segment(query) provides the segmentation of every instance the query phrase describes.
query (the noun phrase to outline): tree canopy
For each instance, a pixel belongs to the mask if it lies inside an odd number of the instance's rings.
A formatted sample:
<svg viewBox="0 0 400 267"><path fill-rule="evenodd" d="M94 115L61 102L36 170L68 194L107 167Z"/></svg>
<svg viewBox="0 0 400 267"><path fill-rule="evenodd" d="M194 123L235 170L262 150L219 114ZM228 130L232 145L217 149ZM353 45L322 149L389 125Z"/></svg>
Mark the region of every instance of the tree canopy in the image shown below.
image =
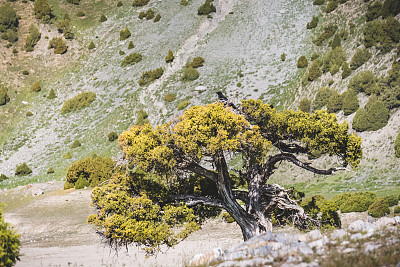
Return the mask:
<svg viewBox="0 0 400 267"><path fill-rule="evenodd" d="M361 146L361 138L348 133L348 126L346 122L339 124L335 115L322 110L311 113L300 111L285 110L280 112L259 100L243 100L240 108L234 110L218 102L204 106L194 106L188 109L179 118L153 128L150 124L132 127L120 135L118 143L123 153L124 162L109 183L94 190L92 196L97 213L88 217L88 222L94 224L99 232L109 244L116 247L133 243L144 245L149 253L156 253L161 245L172 246L197 228L202 219L217 213L218 209L225 209L240 226L245 240L263 232L272 231L272 217L277 220L289 218L295 226L304 229L315 226L319 226L321 222L310 218L304 211L290 196L290 192L277 185L267 184L268 180L281 161L286 161L315 174L329 175L348 166L356 167L359 163L362 155ZM312 166L310 162L303 162L301 155L309 155L315 150L340 158L342 165L323 170ZM241 157L241 162L233 171L228 168L229 159Z"/></svg>

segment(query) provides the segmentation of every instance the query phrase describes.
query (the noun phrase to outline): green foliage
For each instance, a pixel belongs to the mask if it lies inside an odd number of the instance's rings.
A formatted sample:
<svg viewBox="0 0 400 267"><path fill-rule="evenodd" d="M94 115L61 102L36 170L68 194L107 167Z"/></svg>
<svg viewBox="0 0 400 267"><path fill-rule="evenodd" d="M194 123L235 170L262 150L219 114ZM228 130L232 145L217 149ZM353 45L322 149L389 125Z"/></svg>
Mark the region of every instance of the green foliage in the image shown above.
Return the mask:
<svg viewBox="0 0 400 267"><path fill-rule="evenodd" d="M309 98L304 98L299 102L299 106L298 109L304 112L310 112L311 110L311 100L307 99Z"/></svg>
<svg viewBox="0 0 400 267"><path fill-rule="evenodd" d="M53 174L55 172L53 168L49 168L47 171L47 174Z"/></svg>
<svg viewBox="0 0 400 267"><path fill-rule="evenodd" d="M356 112L359 107L359 103L357 95L357 92L353 90L348 90L343 98L342 110L344 111L344 115L347 116L355 112Z"/></svg>
<svg viewBox="0 0 400 267"><path fill-rule="evenodd" d="M325 26L323 31L320 36L313 40L313 43L318 46L324 45L323 44L324 42L335 34L338 28L337 25L332 24L328 24L330 25Z"/></svg>
<svg viewBox="0 0 400 267"><path fill-rule="evenodd" d="M309 29L313 29L317 27L319 20L317 16L314 16L311 21L312 22L307 23L306 28Z"/></svg>
<svg viewBox="0 0 400 267"><path fill-rule="evenodd" d="M0 32L5 32L8 30L16 31L19 24L18 18L16 13L14 9L9 3L5 3L3 2L0 6Z"/></svg>
<svg viewBox="0 0 400 267"><path fill-rule="evenodd" d="M206 0L205 3L198 8L198 15L209 15L213 12L216 12L216 9L214 5L212 4L213 0Z"/></svg>
<svg viewBox="0 0 400 267"><path fill-rule="evenodd" d="M41 91L41 88L40 83L41 82L37 81L32 85L32 91L37 92Z"/></svg>
<svg viewBox="0 0 400 267"><path fill-rule="evenodd" d="M52 40L50 40L48 49L54 48L54 53L57 54L63 54L67 52L67 46L65 42L64 42L60 36L59 38L53 37Z"/></svg>
<svg viewBox="0 0 400 267"><path fill-rule="evenodd" d="M326 105L328 114L329 113L336 113L342 109L343 100L343 96L339 94L335 91L333 91L333 92L328 101Z"/></svg>
<svg viewBox="0 0 400 267"><path fill-rule="evenodd" d="M283 53L281 55L281 61L285 61L286 59L286 55L287 54Z"/></svg>
<svg viewBox="0 0 400 267"><path fill-rule="evenodd" d="M64 19L60 20L57 20L56 25L58 32L63 33L65 39L72 39L74 38L74 34L71 32L70 25L70 19L67 13L64 15Z"/></svg>
<svg viewBox="0 0 400 267"><path fill-rule="evenodd" d="M185 6L187 6L189 4L188 0L181 0L180 5Z"/></svg>
<svg viewBox="0 0 400 267"><path fill-rule="evenodd" d="M335 64L336 65L332 65L330 69L330 72L332 76L336 74L339 70L339 66Z"/></svg>
<svg viewBox="0 0 400 267"><path fill-rule="evenodd" d="M353 129L360 132L365 131L373 131L378 130L382 128L387 124L389 117L389 111L382 101L377 100L370 104L370 107L366 107L365 109L360 108L357 112L353 120Z"/></svg>
<svg viewBox="0 0 400 267"><path fill-rule="evenodd" d="M336 33L334 36L334 37L331 42L330 45L331 48L334 49L338 47L341 47L341 38L340 34Z"/></svg>
<svg viewBox="0 0 400 267"><path fill-rule="evenodd" d="M382 217L390 213L389 205L387 199L384 197L379 197L369 206L368 210L368 214L373 217L376 218Z"/></svg>
<svg viewBox="0 0 400 267"><path fill-rule="evenodd" d="M48 96L46 97L49 99L53 99L57 97L54 91L54 89L51 89Z"/></svg>
<svg viewBox="0 0 400 267"><path fill-rule="evenodd" d="M132 6L135 7L139 7L147 5L150 1L151 0L134 0Z"/></svg>
<svg viewBox="0 0 400 267"><path fill-rule="evenodd" d="M32 169L28 166L26 162L20 164L19 163L16 167L15 175L18 176L23 176L28 175L32 173Z"/></svg>
<svg viewBox="0 0 400 267"><path fill-rule="evenodd" d="M123 5L122 1L118 1L117 6L118 7L124 6Z"/></svg>
<svg viewBox="0 0 400 267"><path fill-rule="evenodd" d="M297 62L297 68L307 68L308 66L308 62L305 56L300 56Z"/></svg>
<svg viewBox="0 0 400 267"><path fill-rule="evenodd" d="M35 0L34 3L34 11L36 18L42 20L43 23L50 23L51 19L54 17L53 11L51 6L49 5L48 0Z"/></svg>
<svg viewBox="0 0 400 267"><path fill-rule="evenodd" d="M80 141L79 140L75 140L71 145L70 148L73 149L81 146L82 145Z"/></svg>
<svg viewBox="0 0 400 267"><path fill-rule="evenodd" d="M349 77L352 71L349 65L346 61L344 61L341 67L342 67L342 79L344 79L348 77L348 75Z"/></svg>
<svg viewBox="0 0 400 267"><path fill-rule="evenodd" d="M341 46L339 46L334 48L329 52L327 60L328 60L329 64L329 70L334 66L341 66L346 60L346 56Z"/></svg>
<svg viewBox="0 0 400 267"><path fill-rule="evenodd" d="M133 49L135 47L132 41L130 41L128 45L128 49Z"/></svg>
<svg viewBox="0 0 400 267"><path fill-rule="evenodd" d="M33 24L32 23L29 27L29 34L26 39L25 41L25 45L24 47L25 51L29 52L34 50L34 47L40 39L41 38L41 34L38 28Z"/></svg>
<svg viewBox="0 0 400 267"><path fill-rule="evenodd" d="M23 70L22 73L24 75L29 75L29 71L27 70Z"/></svg>
<svg viewBox="0 0 400 267"><path fill-rule="evenodd" d="M191 68L185 68L185 70L181 78L181 81L187 82L188 81L193 81L197 79L200 75L197 69Z"/></svg>
<svg viewBox="0 0 400 267"><path fill-rule="evenodd" d="M4 105L9 102L10 102L10 98L8 94L8 90L5 86L1 86L0 89L0 106L3 105Z"/></svg>
<svg viewBox="0 0 400 267"><path fill-rule="evenodd" d="M109 141L111 142L118 139L118 134L115 132L110 132L107 136Z"/></svg>
<svg viewBox="0 0 400 267"><path fill-rule="evenodd" d="M357 212L362 212L367 211L369 206L375 201L376 197L377 196L373 193L369 192L358 192L354 193L343 193L332 198L331 201L335 203L339 208L342 213Z"/></svg>
<svg viewBox="0 0 400 267"><path fill-rule="evenodd" d="M222 215L223 220L227 223L231 223L235 222L234 218L227 212L223 212Z"/></svg>
<svg viewBox="0 0 400 267"><path fill-rule="evenodd" d="M155 22L155 23L160 21L161 19L161 15L159 14L157 14L154 19L153 22Z"/></svg>
<svg viewBox="0 0 400 267"><path fill-rule="evenodd" d="M88 181L85 177L79 177L77 181L75 183L75 189L82 189L89 186L90 185Z"/></svg>
<svg viewBox="0 0 400 267"><path fill-rule="evenodd" d="M394 210L394 214L398 215L399 213L400 215L400 206L398 205L396 206L395 206Z"/></svg>
<svg viewBox="0 0 400 267"><path fill-rule="evenodd" d="M335 10L338 6L338 5L337 1L330 1L327 3L326 12L327 13L329 13Z"/></svg>
<svg viewBox="0 0 400 267"><path fill-rule="evenodd" d="M103 22L107 21L107 17L103 14L102 13L99 19L99 22Z"/></svg>
<svg viewBox="0 0 400 267"><path fill-rule="evenodd" d="M121 41L125 40L131 36L131 32L130 31L126 26L125 30L121 30L120 33L120 39L119 37L120 41Z"/></svg>
<svg viewBox="0 0 400 267"><path fill-rule="evenodd" d="M187 67L185 68L193 68L195 69L203 66L205 61L204 58L200 57L196 57L191 61L193 62L187 62L185 66Z"/></svg>
<svg viewBox="0 0 400 267"><path fill-rule="evenodd" d="M136 125L142 125L147 124L149 123L148 116L147 112L146 112L142 109L140 109L137 116Z"/></svg>
<svg viewBox="0 0 400 267"><path fill-rule="evenodd" d="M325 0L314 0L313 3L313 5L320 5L324 4Z"/></svg>
<svg viewBox="0 0 400 267"><path fill-rule="evenodd" d="M5 175L5 174L1 174L0 177L0 182L1 182L5 180L9 179L10 178Z"/></svg>
<svg viewBox="0 0 400 267"><path fill-rule="evenodd" d="M150 83L157 79L161 78L164 72L163 68L157 68L157 69L144 72L143 72L141 77L138 82L140 86L148 85Z"/></svg>
<svg viewBox="0 0 400 267"><path fill-rule="evenodd" d="M397 135L394 145L395 152L395 156L398 158L400 158L400 131Z"/></svg>
<svg viewBox="0 0 400 267"><path fill-rule="evenodd" d="M366 22L371 21L381 16L382 14L382 8L383 6L381 2L378 1L373 3L368 4L368 8L366 14Z"/></svg>
<svg viewBox="0 0 400 267"><path fill-rule="evenodd" d="M338 209L337 204L331 201L327 201L322 195L316 195L305 199L301 202L301 206L307 214L314 219L318 219L322 221L323 226L331 226L339 228L341 227L341 222L340 217L337 211Z"/></svg>
<svg viewBox="0 0 400 267"><path fill-rule="evenodd" d="M170 93L166 95L165 94L164 100L167 102L172 102L176 99L176 95L171 93Z"/></svg>
<svg viewBox="0 0 400 267"><path fill-rule="evenodd" d="M62 158L67 159L71 159L72 157L71 153L69 152L68 152L62 156L64 157Z"/></svg>
<svg viewBox="0 0 400 267"><path fill-rule="evenodd" d="M114 162L110 158L106 157L105 158L99 157L87 157L87 158L74 162L70 166L67 171L66 178L66 182L63 189L68 189L76 186L79 179L83 179L87 181L85 182L81 180L79 183L82 184L86 184L86 182L92 187L99 185L102 182L107 180L111 178L114 165Z"/></svg>
<svg viewBox="0 0 400 267"><path fill-rule="evenodd" d="M141 53L140 53L134 52L136 53L131 53L122 60L121 66L124 67L129 65L133 65L141 61L142 60L142 56Z"/></svg>
<svg viewBox="0 0 400 267"><path fill-rule="evenodd" d="M395 16L400 13L400 4L398 1L394 0L385 0L382 7L382 17L385 18L389 17L390 16Z"/></svg>
<svg viewBox="0 0 400 267"><path fill-rule="evenodd" d="M64 114L82 109L87 107L95 100L96 96L96 94L92 92L81 92L76 96L72 98L65 101L61 109L61 114Z"/></svg>
<svg viewBox="0 0 400 267"><path fill-rule="evenodd" d="M333 92L329 87L323 87L318 90L314 100L313 105L314 109L319 109L323 107L327 104L330 97L332 96Z"/></svg>
<svg viewBox="0 0 400 267"><path fill-rule="evenodd" d="M169 49L168 54L165 59L165 62L168 63L172 63L174 59L174 56L172 51L170 50Z"/></svg>
<svg viewBox="0 0 400 267"><path fill-rule="evenodd" d="M86 15L84 11L80 10L78 10L76 14L77 17L84 17Z"/></svg>
<svg viewBox="0 0 400 267"><path fill-rule="evenodd" d="M80 1L81 0L67 0L67 4L68 3L76 5L79 5Z"/></svg>
<svg viewBox="0 0 400 267"><path fill-rule="evenodd" d="M20 235L15 232L12 228L10 224L5 222L2 211L0 206L0 266L9 267L13 266L19 258L20 248L21 243L20 240Z"/></svg>
<svg viewBox="0 0 400 267"><path fill-rule="evenodd" d="M13 45L10 43L15 43L18 39L18 35L16 31L10 29L9 28L6 32L1 35L1 38L5 40L8 40L9 42L9 44L5 47L9 48Z"/></svg>
<svg viewBox="0 0 400 267"><path fill-rule="evenodd" d="M34 115L31 111L27 111L26 116L29 117L33 116Z"/></svg>
<svg viewBox="0 0 400 267"><path fill-rule="evenodd" d="M354 70L355 70L361 66L371 58L371 53L366 49L357 49L356 53L354 55L351 60L350 65L351 69Z"/></svg>
<svg viewBox="0 0 400 267"><path fill-rule="evenodd" d="M353 90L358 93L359 92L363 92L367 94L367 95L376 94L377 92L378 87L376 85L377 79L374 74L370 71L364 71L357 74L351 78L349 82L348 87L349 90Z"/></svg>
<svg viewBox="0 0 400 267"><path fill-rule="evenodd" d="M139 14L138 18L141 19L151 20L152 19L156 16L155 15L154 11L151 8L149 9L145 12L146 11L141 11Z"/></svg>
<svg viewBox="0 0 400 267"><path fill-rule="evenodd" d="M121 50L119 51L119 55L125 55L125 52Z"/></svg>
<svg viewBox="0 0 400 267"><path fill-rule="evenodd" d="M190 101L188 100L183 100L185 101L180 102L177 107L178 110L184 110L186 107L190 105Z"/></svg>
<svg viewBox="0 0 400 267"><path fill-rule="evenodd" d="M383 197L387 200L389 207L391 207L397 205L399 201L397 196L393 195L391 195Z"/></svg>
<svg viewBox="0 0 400 267"><path fill-rule="evenodd" d="M318 79L322 74L322 70L321 72L319 61L315 60L316 61L313 61L310 68L309 69L308 76L308 80L310 81L314 81ZM299 61L298 64L297 66L299 66Z"/></svg>
<svg viewBox="0 0 400 267"><path fill-rule="evenodd" d="M93 41L92 40L88 47L89 50L91 50L95 48L95 45Z"/></svg>

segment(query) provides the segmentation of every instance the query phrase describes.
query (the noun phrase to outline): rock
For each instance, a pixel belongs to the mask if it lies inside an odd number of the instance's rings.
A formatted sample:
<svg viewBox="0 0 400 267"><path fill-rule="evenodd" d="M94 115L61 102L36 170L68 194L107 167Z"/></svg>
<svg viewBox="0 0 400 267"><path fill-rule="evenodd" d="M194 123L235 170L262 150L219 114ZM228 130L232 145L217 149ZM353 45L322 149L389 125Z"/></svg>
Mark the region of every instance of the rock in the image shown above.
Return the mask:
<svg viewBox="0 0 400 267"><path fill-rule="evenodd" d="M25 105L28 105L30 103L26 101L22 101L21 103Z"/></svg>
<svg viewBox="0 0 400 267"><path fill-rule="evenodd" d="M320 231L318 230L313 230L307 233L307 239L310 240L314 240L322 238L322 235Z"/></svg>
<svg viewBox="0 0 400 267"><path fill-rule="evenodd" d="M205 86L197 86L197 88L196 86L194 90L200 93L207 90L207 87Z"/></svg>
<svg viewBox="0 0 400 267"><path fill-rule="evenodd" d="M382 228L389 225L394 225L396 224L396 220L394 218L382 217L384 218L380 218L377 222L376 220L375 224L378 228Z"/></svg>
<svg viewBox="0 0 400 267"><path fill-rule="evenodd" d="M371 223L362 221L363 220L357 220L349 225L348 230L352 232L368 231L370 229L374 227L375 226Z"/></svg>
<svg viewBox="0 0 400 267"><path fill-rule="evenodd" d="M313 254L313 250L307 245L306 244L298 246L297 251L300 255L309 256L307 255L311 255Z"/></svg>
<svg viewBox="0 0 400 267"><path fill-rule="evenodd" d="M331 238L334 239L342 239L346 236L350 234L345 230L343 229L335 229L331 235Z"/></svg>
<svg viewBox="0 0 400 267"><path fill-rule="evenodd" d="M367 254L372 251L382 246L380 245L382 244L367 244L365 248L364 253Z"/></svg>
<svg viewBox="0 0 400 267"><path fill-rule="evenodd" d="M350 236L351 241L352 240L356 240L364 238L363 237L363 235L361 233L357 233Z"/></svg>
<svg viewBox="0 0 400 267"><path fill-rule="evenodd" d="M340 244L343 246L347 245L351 242L347 241L344 241Z"/></svg>
<svg viewBox="0 0 400 267"><path fill-rule="evenodd" d="M347 248L343 250L343 254L344 252L345 254L354 252L357 250L354 248Z"/></svg>
<svg viewBox="0 0 400 267"><path fill-rule="evenodd" d="M329 239L325 237L320 239L309 243L309 246L312 248L321 248L325 246L329 241Z"/></svg>
<svg viewBox="0 0 400 267"><path fill-rule="evenodd" d="M393 219L395 220L396 224L400 224L400 216L395 216Z"/></svg>

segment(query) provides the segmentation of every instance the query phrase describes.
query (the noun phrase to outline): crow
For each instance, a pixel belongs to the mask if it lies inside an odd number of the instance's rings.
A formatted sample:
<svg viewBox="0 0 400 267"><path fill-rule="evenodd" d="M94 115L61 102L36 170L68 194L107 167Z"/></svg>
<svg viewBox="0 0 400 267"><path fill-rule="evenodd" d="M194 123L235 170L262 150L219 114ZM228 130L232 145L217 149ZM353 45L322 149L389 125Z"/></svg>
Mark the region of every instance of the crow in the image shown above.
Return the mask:
<svg viewBox="0 0 400 267"><path fill-rule="evenodd" d="M224 96L222 92L218 91L219 92L216 92L218 96L218 101L224 104L224 106L232 107L233 109L237 109L237 108L234 104L230 102L226 96Z"/></svg>

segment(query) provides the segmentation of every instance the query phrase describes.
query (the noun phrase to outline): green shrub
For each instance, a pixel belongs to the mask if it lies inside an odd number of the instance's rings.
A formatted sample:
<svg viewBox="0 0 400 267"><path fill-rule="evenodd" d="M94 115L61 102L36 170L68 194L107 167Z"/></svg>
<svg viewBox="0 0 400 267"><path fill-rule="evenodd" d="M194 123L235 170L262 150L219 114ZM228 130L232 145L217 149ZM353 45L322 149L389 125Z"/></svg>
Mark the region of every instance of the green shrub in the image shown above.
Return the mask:
<svg viewBox="0 0 400 267"><path fill-rule="evenodd" d="M24 75L29 75L29 71L27 70L23 70L22 73Z"/></svg>
<svg viewBox="0 0 400 267"><path fill-rule="evenodd" d="M193 68L195 69L203 66L205 61L204 58L200 57L196 57L191 61L193 62L187 62L186 64L186 68Z"/></svg>
<svg viewBox="0 0 400 267"><path fill-rule="evenodd" d="M128 45L128 49L133 49L135 47L132 41L130 41Z"/></svg>
<svg viewBox="0 0 400 267"><path fill-rule="evenodd" d="M151 0L134 0L132 6L135 7L139 7L147 5L150 1Z"/></svg>
<svg viewBox="0 0 400 267"><path fill-rule="evenodd" d="M48 0L35 0L34 3L34 11L36 18L42 20L42 22L46 23L50 23L51 20L54 16L53 11L51 6L49 5Z"/></svg>
<svg viewBox="0 0 400 267"><path fill-rule="evenodd" d="M76 186L76 184L79 179L85 179L89 186L93 187L98 185L102 182L111 178L114 165L114 162L110 158L106 157L105 158L99 157L92 158L91 156L86 158L72 163L70 167L68 168L66 176L66 182L64 185L64 189L68 189ZM85 182L81 180L79 184L85 184Z"/></svg>
<svg viewBox="0 0 400 267"><path fill-rule="evenodd" d="M327 103L333 92L329 87L323 87L318 90L314 100L313 105L314 109L319 109L325 106Z"/></svg>
<svg viewBox="0 0 400 267"><path fill-rule="evenodd" d="M147 124L149 123L148 116L147 112L146 112L142 109L140 109L137 116L136 125L142 125Z"/></svg>
<svg viewBox="0 0 400 267"><path fill-rule="evenodd" d="M331 42L330 45L331 48L334 49L337 47L341 47L341 38L340 34L336 33L334 36L334 37Z"/></svg>
<svg viewBox="0 0 400 267"><path fill-rule="evenodd" d="M227 212L223 212L221 216L222 216L223 220L227 223L231 223L235 222L234 218Z"/></svg>
<svg viewBox="0 0 400 267"><path fill-rule="evenodd" d="M324 4L325 0L314 0L313 3L313 5L320 5Z"/></svg>
<svg viewBox="0 0 400 267"><path fill-rule="evenodd" d="M180 5L185 6L187 6L189 4L187 0L181 0Z"/></svg>
<svg viewBox="0 0 400 267"><path fill-rule="evenodd" d="M356 92L363 92L367 94L367 95L376 94L377 92L378 87L376 85L377 79L371 71L364 71L357 74L351 78L349 82L348 87L349 90L353 90Z"/></svg>
<svg viewBox="0 0 400 267"><path fill-rule="evenodd" d="M344 111L344 115L348 116L349 115L355 112L356 112L359 107L359 103L358 99L357 94L354 90L348 90L345 95L343 99L342 110Z"/></svg>
<svg viewBox="0 0 400 267"><path fill-rule="evenodd" d="M322 195L316 195L305 199L299 204L309 216L314 219L322 220L323 227L324 226L340 227L341 225L340 217L337 211L339 209L337 204L331 201L327 201Z"/></svg>
<svg viewBox="0 0 400 267"><path fill-rule="evenodd" d="M159 14L157 14L154 19L153 22L155 22L155 23L160 21L161 19L161 15Z"/></svg>
<svg viewBox="0 0 400 267"><path fill-rule="evenodd" d="M297 68L307 68L308 66L308 62L305 56L300 56L297 62Z"/></svg>
<svg viewBox="0 0 400 267"><path fill-rule="evenodd" d="M329 69L331 69L331 67L335 65L340 66L346 61L346 56L344 51L341 46L339 46L334 48L329 52L327 60L328 60L329 64Z"/></svg>
<svg viewBox="0 0 400 267"><path fill-rule="evenodd" d="M309 98L304 98L299 102L299 106L298 109L304 112L310 112L311 110L311 100L307 99Z"/></svg>
<svg viewBox="0 0 400 267"><path fill-rule="evenodd" d="M125 30L121 30L120 33L120 39L119 37L120 41L121 41L125 40L131 36L131 33L127 27L126 26Z"/></svg>
<svg viewBox="0 0 400 267"><path fill-rule="evenodd" d="M281 61L285 61L286 59L286 55L287 54L283 53L281 55Z"/></svg>
<svg viewBox="0 0 400 267"><path fill-rule="evenodd" d="M140 12L138 17L140 18L138 19L143 19L145 18L146 20L150 20L154 18L155 17L155 13L154 12L151 8L146 11L147 12L142 11Z"/></svg>
<svg viewBox="0 0 400 267"><path fill-rule="evenodd" d="M395 206L394 210L394 214L398 215L399 213L400 215L400 206L398 205L399 206Z"/></svg>
<svg viewBox="0 0 400 267"><path fill-rule="evenodd" d="M0 106L3 105L4 105L10 101L10 98L8 94L8 90L5 86L1 86L0 89Z"/></svg>
<svg viewBox="0 0 400 267"><path fill-rule="evenodd" d="M326 8L326 13L329 13L335 10L338 6L338 5L337 1L329 1Z"/></svg>
<svg viewBox="0 0 400 267"><path fill-rule="evenodd" d="M330 72L332 76L336 74L339 70L339 66L335 64L336 65L332 65L330 69Z"/></svg>
<svg viewBox="0 0 400 267"><path fill-rule="evenodd" d="M95 45L93 41L92 40L88 47L89 50L91 50L95 48Z"/></svg>
<svg viewBox="0 0 400 267"><path fill-rule="evenodd" d="M32 172L31 168L28 166L26 162L22 163L16 166L16 168L15 175L18 176L23 176L31 174Z"/></svg>
<svg viewBox="0 0 400 267"><path fill-rule="evenodd" d="M48 49L54 48L54 53L57 54L65 54L63 53L67 52L67 46L64 41L63 41L61 37L58 38L54 37L50 40Z"/></svg>
<svg viewBox="0 0 400 267"><path fill-rule="evenodd" d="M352 72L351 68L350 68L348 63L345 61L344 61L341 67L342 67L342 75L341 73L342 79L348 78L346 77L350 76L351 72Z"/></svg>
<svg viewBox="0 0 400 267"><path fill-rule="evenodd" d="M80 10L78 12L77 10L76 16L79 17L84 17L86 15L84 11Z"/></svg>
<svg viewBox="0 0 400 267"><path fill-rule="evenodd" d="M366 49L357 49L356 53L354 55L351 60L350 65L351 69L354 70L355 70L361 66L371 58L371 53Z"/></svg>
<svg viewBox="0 0 400 267"><path fill-rule="evenodd" d="M53 89L51 89L48 96L47 97L48 99L52 99L56 98L56 97L55 93Z"/></svg>
<svg viewBox="0 0 400 267"><path fill-rule="evenodd" d="M338 28L337 25L333 24L330 24L324 27L324 31L315 39L313 41L314 44L318 46L321 46L324 42L335 34Z"/></svg>
<svg viewBox="0 0 400 267"><path fill-rule="evenodd" d="M342 95L339 94L335 91L333 91L333 92L328 101L326 105L328 114L329 113L336 113L342 109L343 99Z"/></svg>
<svg viewBox="0 0 400 267"><path fill-rule="evenodd" d="M122 68L123 67L130 65L133 65L141 61L142 59L142 55L140 53L134 52L136 53L132 53L125 57L121 64Z"/></svg>
<svg viewBox="0 0 400 267"><path fill-rule="evenodd" d="M67 0L67 4L68 3L76 5L79 5L80 1L81 0Z"/></svg>
<svg viewBox="0 0 400 267"><path fill-rule="evenodd" d="M81 146L82 145L80 141L79 140L75 140L71 145L70 148L73 149Z"/></svg>
<svg viewBox="0 0 400 267"><path fill-rule="evenodd" d="M119 55L125 55L125 52L121 50L119 51Z"/></svg>
<svg viewBox="0 0 400 267"><path fill-rule="evenodd" d="M191 68L185 68L185 70L181 78L181 81L187 82L188 81L193 81L197 79L200 75L197 69Z"/></svg>
<svg viewBox="0 0 400 267"><path fill-rule="evenodd" d="M99 22L103 22L107 21L107 17L103 14L102 14L99 19Z"/></svg>
<svg viewBox="0 0 400 267"><path fill-rule="evenodd" d="M72 39L74 38L74 34L71 32L70 25L70 19L68 14L66 14L65 13L64 18L65 19L59 20L56 22L56 26L58 29L58 31L64 35L65 39Z"/></svg>
<svg viewBox="0 0 400 267"><path fill-rule="evenodd" d="M321 56L319 54L315 53L313 53L310 58L311 61L313 61L319 58Z"/></svg>
<svg viewBox="0 0 400 267"><path fill-rule="evenodd" d="M67 159L71 159L72 157L71 153L69 152L68 152L62 156L64 157L62 158Z"/></svg>
<svg viewBox="0 0 400 267"><path fill-rule="evenodd" d="M312 29L317 27L319 21L317 16L314 16L311 21L312 22L307 23L306 28L308 29Z"/></svg>
<svg viewBox="0 0 400 267"><path fill-rule="evenodd" d="M384 216L390 213L389 205L387 199L383 197L379 197L369 206L368 210L368 214L375 218L383 217Z"/></svg>
<svg viewBox="0 0 400 267"><path fill-rule="evenodd" d="M360 132L365 131L373 131L378 130L382 128L387 124L389 117L389 111L385 105L379 100L372 103L369 108L362 109L362 108L358 109L355 116L353 120L353 129Z"/></svg>
<svg viewBox="0 0 400 267"><path fill-rule="evenodd" d="M394 145L395 152L395 156L398 158L400 158L400 131L397 135ZM400 198L400 195L399 196Z"/></svg>
<svg viewBox="0 0 400 267"><path fill-rule="evenodd" d="M176 95L171 93L170 93L166 95L165 94L164 100L167 102L172 102L176 99Z"/></svg>
<svg viewBox="0 0 400 267"><path fill-rule="evenodd" d="M355 193L343 193L331 199L331 201L338 205L339 208L342 213L355 212L362 212L367 211L369 206L376 200L376 196L374 193L370 192L357 192Z"/></svg>
<svg viewBox="0 0 400 267"><path fill-rule="evenodd" d="M382 17L385 18L389 17L390 16L395 16L400 13L400 3L396 0L385 0L383 4L382 11Z"/></svg>
<svg viewBox="0 0 400 267"><path fill-rule="evenodd" d="M0 5L0 32L5 32L8 30L16 31L19 24L18 17L14 9L9 3L5 3L5 4Z"/></svg>
<svg viewBox="0 0 400 267"><path fill-rule="evenodd" d="M198 8L198 15L209 15L213 12L216 12L216 7L212 4L213 0L206 0L205 3Z"/></svg>
<svg viewBox="0 0 400 267"><path fill-rule="evenodd" d="M51 174L55 172L53 168L49 168L47 171L47 174Z"/></svg>
<svg viewBox="0 0 400 267"><path fill-rule="evenodd" d="M168 63L172 63L174 59L174 56L172 51L170 50L169 49L168 54L165 59L165 62Z"/></svg>
<svg viewBox="0 0 400 267"><path fill-rule="evenodd" d="M366 22L371 21L381 16L382 12L382 3L378 1L377 2L371 3L368 6L368 8L366 14Z"/></svg>
<svg viewBox="0 0 400 267"><path fill-rule="evenodd" d="M177 107L178 110L182 110L186 108L186 107L190 105L190 101L189 100L185 100L181 102L180 102Z"/></svg>
<svg viewBox="0 0 400 267"><path fill-rule="evenodd" d="M82 189L89 186L89 184L88 180L84 177L79 177L75 184L75 189Z"/></svg>
<svg viewBox="0 0 400 267"><path fill-rule="evenodd" d="M40 83L41 82L37 81L32 85L32 91L37 92L41 91L41 88Z"/></svg>
<svg viewBox="0 0 400 267"><path fill-rule="evenodd" d="M33 24L32 23L29 27L29 34L26 39L24 47L25 51L30 52L34 50L34 47L40 39L41 38L41 34L38 28Z"/></svg>
<svg viewBox="0 0 400 267"><path fill-rule="evenodd" d="M10 178L5 175L5 174L1 174L0 177L0 182L1 182L5 180L9 179Z"/></svg>
<svg viewBox="0 0 400 267"><path fill-rule="evenodd" d="M383 197L387 200L389 207L396 206L399 202L398 197L394 195L391 195Z"/></svg>
<svg viewBox="0 0 400 267"><path fill-rule="evenodd" d="M92 92L81 92L76 96L72 98L65 101L61 109L61 114L65 114L74 111L82 109L87 107L95 100L96 96L96 94Z"/></svg>
<svg viewBox="0 0 400 267"><path fill-rule="evenodd" d="M143 72L141 77L138 82L140 86L143 86L148 84L152 82L157 79L161 78L164 72L163 68L157 68L157 69L144 72Z"/></svg>
<svg viewBox="0 0 400 267"><path fill-rule="evenodd" d="M118 139L118 134L115 132L110 132L107 136L109 141L111 142Z"/></svg>
<svg viewBox="0 0 400 267"><path fill-rule="evenodd" d="M19 251L21 243L20 242L20 236L12 229L11 225L5 222L3 216L2 211L0 206L0 266L9 267L13 266L19 258Z"/></svg>
<svg viewBox="0 0 400 267"><path fill-rule="evenodd" d="M310 68L309 69L308 76L308 80L310 81L314 81L318 79L322 74L322 72L320 68L320 65L318 60L314 61L313 61ZM298 65L299 67L299 62Z"/></svg>
<svg viewBox="0 0 400 267"><path fill-rule="evenodd" d="M117 7L119 7L123 6L123 4L120 0L119 2L118 0Z"/></svg>
<svg viewBox="0 0 400 267"><path fill-rule="evenodd" d="M27 117L30 117L34 115L31 111L28 111L26 114Z"/></svg>

